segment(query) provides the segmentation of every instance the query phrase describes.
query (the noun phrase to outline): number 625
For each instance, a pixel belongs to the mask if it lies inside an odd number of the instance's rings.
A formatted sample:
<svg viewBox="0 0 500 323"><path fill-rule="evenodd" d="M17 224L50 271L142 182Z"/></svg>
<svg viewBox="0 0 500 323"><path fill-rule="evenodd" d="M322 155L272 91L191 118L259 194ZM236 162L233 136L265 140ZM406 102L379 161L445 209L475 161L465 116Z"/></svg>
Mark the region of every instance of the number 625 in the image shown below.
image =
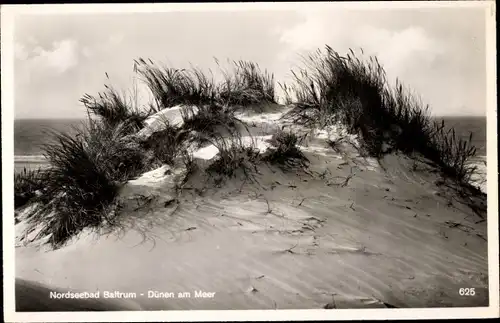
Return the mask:
<svg viewBox="0 0 500 323"><path fill-rule="evenodd" d="M460 288L459 291L459 295L462 296L474 296L475 294L475 288Z"/></svg>

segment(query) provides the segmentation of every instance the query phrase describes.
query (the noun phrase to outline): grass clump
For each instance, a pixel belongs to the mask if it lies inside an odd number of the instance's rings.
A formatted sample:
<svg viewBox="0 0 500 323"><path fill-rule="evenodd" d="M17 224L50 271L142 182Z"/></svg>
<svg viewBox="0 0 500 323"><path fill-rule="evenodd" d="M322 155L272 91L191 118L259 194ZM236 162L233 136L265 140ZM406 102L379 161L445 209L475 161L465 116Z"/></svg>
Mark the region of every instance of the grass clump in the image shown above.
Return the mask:
<svg viewBox="0 0 500 323"><path fill-rule="evenodd" d="M195 109L186 109L183 113L183 124L182 129L186 131L196 131L200 136L200 138L204 137L215 138L217 134L231 135L235 135L238 125L245 125L242 121L235 117L234 110L227 106L222 106L214 103L200 106Z"/></svg>
<svg viewBox="0 0 500 323"><path fill-rule="evenodd" d="M152 93L159 110L179 105L200 105L215 102L217 95L217 86L214 81L213 77L208 77L202 70L195 68L189 69L179 69L167 67L158 67L153 61L140 58L134 62L137 66L137 71Z"/></svg>
<svg viewBox="0 0 500 323"><path fill-rule="evenodd" d="M258 162L260 155L260 151L252 146L245 146L240 137L225 138L221 136L217 136L206 140L210 141L218 150L218 154L214 161L205 170L210 174L217 174L226 177L234 177L239 169L244 173L246 178L250 177L252 170L256 170L256 163Z"/></svg>
<svg viewBox="0 0 500 323"><path fill-rule="evenodd" d="M168 122L168 120L164 120L164 123L160 131L154 132L147 138L142 142L142 147L147 150L152 152L154 159L158 161L169 165L173 165L177 152L179 143L177 137L179 133L179 129Z"/></svg>
<svg viewBox="0 0 500 323"><path fill-rule="evenodd" d="M14 174L14 207L17 208L27 205L31 200L40 194L44 191L45 184L47 177L47 171L39 168L35 170L27 170L25 167L22 172Z"/></svg>
<svg viewBox="0 0 500 323"><path fill-rule="evenodd" d="M297 135L291 132L281 130L274 134L271 139L271 143L274 148L270 148L263 158L263 160L280 166L285 169L290 169L307 167L309 162L308 158L303 153L298 146L301 141Z"/></svg>
<svg viewBox="0 0 500 323"><path fill-rule="evenodd" d="M423 105L420 100L397 80L395 86L390 86L387 80L385 71L375 56L361 61L352 50L344 58L327 45L325 53L319 50L304 59L304 67L292 72L294 81L292 85L282 85L289 100L294 101L295 107L288 116L299 123L324 126L336 122L340 122L347 126L350 133L360 135L363 150L372 156L379 158L388 153L399 151L409 155L420 154L435 164L446 175L462 183L467 183L475 170L468 162L474 157L476 151L469 140L458 139L453 130L445 130L444 123L440 124L434 121L429 112L429 107Z"/></svg>
<svg viewBox="0 0 500 323"><path fill-rule="evenodd" d="M265 103L276 103L274 75L261 70L257 63L241 60L239 61L233 61L233 69L232 74L223 71L224 81L220 86L219 97L225 104L243 107Z"/></svg>
<svg viewBox="0 0 500 323"><path fill-rule="evenodd" d="M151 60L145 60L141 58L135 61L138 72L152 93L154 98L157 109L162 109L180 105L236 106L241 107L267 102L276 103L274 77L266 71L262 71L256 63L245 61L232 61L233 70L229 73L219 66L219 62L216 60L223 79L220 83L216 81L211 71L207 74L198 68L192 67L188 69L179 69L168 67L160 67Z"/></svg>
<svg viewBox="0 0 500 323"><path fill-rule="evenodd" d="M161 164L166 164L174 167L177 158L185 155L188 144L194 140L194 139L190 131L170 124L168 120L164 120L164 124L160 130L150 135L142 145L144 148L153 153L153 158Z"/></svg>
<svg viewBox="0 0 500 323"><path fill-rule="evenodd" d="M453 128L446 131L445 129L444 120L440 123L434 121L431 136L431 140L427 150L428 150L427 157L436 162L445 174L451 177L456 177L460 179L464 182L469 182L477 171L477 166L474 166L471 162L476 155L477 149L472 143L472 133L470 133L468 140L460 139Z"/></svg>
<svg viewBox="0 0 500 323"><path fill-rule="evenodd" d="M120 94L117 90L109 86L105 85L106 90L104 92L98 93L97 97L88 94L84 94L80 101L86 108L89 113L94 115L101 119L107 126L112 128L124 123L131 126L130 129L132 131L141 129L144 125L145 119L150 115L151 111L142 111L137 107L137 103L134 104L132 99Z"/></svg>
<svg viewBox="0 0 500 323"><path fill-rule="evenodd" d="M43 147L44 153L51 165L44 182L45 190L44 197L39 206L30 216L31 221L42 226L38 237L49 237L49 242L56 247L61 245L85 228L99 227L107 217L109 209L118 193L119 186L129 179L141 173L144 169L144 152L139 145L127 137L130 125L123 124L116 127L110 127L105 123L93 120L89 120L85 126L77 130L76 136L72 136L66 133L54 133L54 142L48 144Z"/></svg>

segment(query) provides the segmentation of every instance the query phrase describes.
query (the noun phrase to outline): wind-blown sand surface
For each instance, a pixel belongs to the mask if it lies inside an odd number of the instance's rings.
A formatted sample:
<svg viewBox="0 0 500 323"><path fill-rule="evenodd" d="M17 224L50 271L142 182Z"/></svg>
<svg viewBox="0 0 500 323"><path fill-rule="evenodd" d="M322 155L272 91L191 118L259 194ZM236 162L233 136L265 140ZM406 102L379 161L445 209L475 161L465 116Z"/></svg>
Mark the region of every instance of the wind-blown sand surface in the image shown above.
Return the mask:
<svg viewBox="0 0 500 323"><path fill-rule="evenodd" d="M167 193L135 209L119 214L121 229L112 233L97 235L86 232L63 248L50 250L35 243L24 245L20 240L16 252L16 277L64 290L136 292L137 298L122 301L127 308L149 310L228 309L310 309L319 308L408 307L488 306L486 221L457 199L453 199L450 190L444 185L436 185L437 175L420 164L413 170L414 161L400 155L387 155L380 163L357 156L353 153L339 154L327 147L324 141L317 139L304 144L303 149L311 162L308 172L284 172L276 168L261 165L254 181L233 179L216 186L205 174L198 172L190 177L177 201L168 202ZM148 291L173 292L176 297L166 299L148 298ZM459 296L459 288L475 288L475 297ZM195 298L195 291L216 292L212 298ZM191 292L191 298L177 298L178 292ZM22 221L17 227L18 235L22 232Z"/></svg>

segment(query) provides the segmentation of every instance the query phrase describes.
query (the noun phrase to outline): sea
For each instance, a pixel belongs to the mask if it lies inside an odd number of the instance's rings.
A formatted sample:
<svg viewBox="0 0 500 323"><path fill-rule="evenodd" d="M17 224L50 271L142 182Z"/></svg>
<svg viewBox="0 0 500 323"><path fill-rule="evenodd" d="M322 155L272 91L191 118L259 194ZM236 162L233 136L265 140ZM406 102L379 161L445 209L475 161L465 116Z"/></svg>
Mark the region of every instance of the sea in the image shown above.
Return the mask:
<svg viewBox="0 0 500 323"><path fill-rule="evenodd" d="M48 166L43 154L43 145L52 142L54 138L53 132L75 132L78 128L82 126L85 120L81 119L18 119L14 121L14 148L15 172L22 172L24 168L29 169L44 168ZM438 121L444 120L446 127L453 127L457 135L461 138L468 139L471 131L473 135L472 142L477 147L477 156L473 162L479 166L481 176L478 180L484 180L486 176L486 117L439 117Z"/></svg>
<svg viewBox="0 0 500 323"><path fill-rule="evenodd" d="M69 133L75 133L77 129L81 127L85 121L84 119L18 119L14 121L14 169L15 173L22 172L24 168L29 169L46 168L48 164L44 156L43 146L54 142L54 132L58 133L62 132Z"/></svg>

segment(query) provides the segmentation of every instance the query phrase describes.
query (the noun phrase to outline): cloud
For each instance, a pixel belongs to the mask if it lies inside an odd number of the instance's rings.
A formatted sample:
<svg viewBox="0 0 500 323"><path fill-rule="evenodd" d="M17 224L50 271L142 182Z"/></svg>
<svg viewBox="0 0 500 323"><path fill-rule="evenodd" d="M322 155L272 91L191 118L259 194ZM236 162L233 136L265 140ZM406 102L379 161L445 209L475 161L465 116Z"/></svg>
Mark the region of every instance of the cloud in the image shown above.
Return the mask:
<svg viewBox="0 0 500 323"><path fill-rule="evenodd" d="M24 111L26 115L64 116L71 117L75 114L74 106L83 93L96 94L108 81L103 73L109 73L111 84L121 89L129 89L134 57L146 57L182 68L192 63L204 69L214 66L212 55L220 59L250 59L272 72L280 83L289 82L290 68L301 61L299 54L329 45L342 54L362 47L366 55L375 54L384 66L390 79L398 77L440 113L457 111L457 106L471 107L471 113L484 105L484 14L481 10L475 17L469 9L460 12L445 10L420 11L416 10L348 10L308 5L305 9L284 11L278 15L274 12L216 13L156 13L125 15L67 15L27 17L16 21L15 52L16 111ZM157 41L160 34L162 41Z"/></svg>
<svg viewBox="0 0 500 323"><path fill-rule="evenodd" d="M68 70L77 65L78 61L78 47L76 41L72 40L63 40L55 43L52 51L42 51L40 55L38 56L40 61L55 70L59 73L62 73Z"/></svg>
<svg viewBox="0 0 500 323"><path fill-rule="evenodd" d="M14 47L15 60L14 65L16 97L16 117L36 117L43 114L48 109L54 110L54 115L59 116L61 111L70 107L74 110L72 103L66 99L74 90L68 85L72 82L79 82L78 78L75 78L73 73L80 63L80 47L77 41L70 39L66 39L54 41L48 46L42 47L35 42L29 40L22 42L17 42ZM23 106L21 110L17 109L18 106Z"/></svg>
<svg viewBox="0 0 500 323"><path fill-rule="evenodd" d="M387 72L393 76L400 76L409 77L413 73L417 73L431 67L435 62L447 53L447 47L441 42L433 38L421 27L409 27L401 30L395 31L367 26L363 26L356 34L360 42L370 55L376 55L384 66Z"/></svg>
<svg viewBox="0 0 500 323"><path fill-rule="evenodd" d="M441 55L446 54L446 49L443 44L429 35L425 29L419 26L410 26L397 30L393 30L371 24L368 16L360 14L343 15L338 13L326 13L310 10L303 13L303 21L290 29L281 31L280 41L286 45L286 49L281 54L282 58L290 57L295 52L311 51L320 48L327 44L342 54L347 52L350 48L357 49L362 48L369 55L376 55L389 72L397 72L404 71L408 67L423 64L427 65L431 64Z"/></svg>
<svg viewBox="0 0 500 323"><path fill-rule="evenodd" d="M294 26L279 31L279 40L284 45L279 59L298 63L298 53L303 54L323 47L327 44L342 55L346 54L351 47L355 52L360 53L359 48L363 49L365 58L370 55L375 55L386 71L389 82L393 83L397 77L407 85L427 103L436 108L436 113L445 113L450 109L457 109L459 103L463 105L470 101L465 94L456 94L453 102L448 97L471 82L462 79L457 70L464 72L468 63L460 62L456 56L468 51L468 44L462 39L450 39L439 35L438 31L428 26L408 23L396 26L388 24L372 13L366 12L323 12L310 10L302 13L302 20Z"/></svg>
<svg viewBox="0 0 500 323"><path fill-rule="evenodd" d="M87 59L101 55L107 55L111 53L115 53L120 45L122 45L125 38L123 34L111 34L104 42L94 43L82 46L81 51L82 55Z"/></svg>
<svg viewBox="0 0 500 323"><path fill-rule="evenodd" d="M79 49L78 44L75 40L67 39L65 40L57 41L52 44L52 48L47 50L39 46L34 47L30 52L24 44L16 44L15 49L15 56L23 70L33 73L49 70L48 71L58 74L61 74L69 70L77 65L79 60Z"/></svg>
<svg viewBox="0 0 500 323"><path fill-rule="evenodd" d="M328 24L327 20L321 19L321 15L317 15L318 11L313 11L307 10L302 13L304 20L303 22L287 30L281 30L282 33L279 41L286 43L292 51L309 50L315 49L320 44L324 43L329 37L328 33L331 31L326 28ZM335 22L331 22L332 25L335 25Z"/></svg>

